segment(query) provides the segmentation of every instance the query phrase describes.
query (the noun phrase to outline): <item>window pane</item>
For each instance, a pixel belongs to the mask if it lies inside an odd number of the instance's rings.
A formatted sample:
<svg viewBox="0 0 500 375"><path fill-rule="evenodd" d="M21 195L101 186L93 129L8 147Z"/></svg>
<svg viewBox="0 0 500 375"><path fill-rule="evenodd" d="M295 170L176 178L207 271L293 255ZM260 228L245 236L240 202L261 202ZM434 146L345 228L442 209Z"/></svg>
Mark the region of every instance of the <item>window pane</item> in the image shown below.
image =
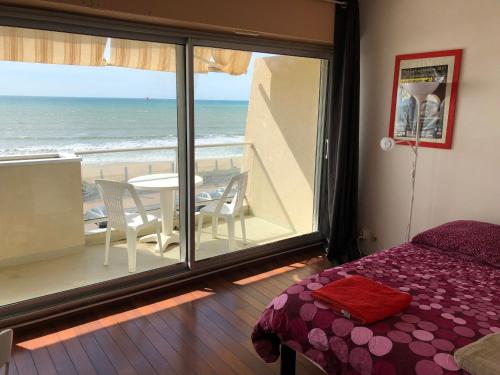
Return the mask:
<svg viewBox="0 0 500 375"><path fill-rule="evenodd" d="M203 259L313 232L314 226L315 178L321 72L321 60L294 56L277 55L201 47L195 47L195 71L198 66L195 78L195 173L198 178L196 193L197 238L196 259Z"/></svg>
<svg viewBox="0 0 500 375"><path fill-rule="evenodd" d="M36 30L0 27L0 141L2 191L0 195L0 286L0 306L32 298L180 263L182 259L177 237L178 224L176 53L180 47L173 45ZM104 266L107 228L112 228L108 264ZM164 246L169 239L172 243L163 248L163 258L157 248L157 230Z"/></svg>

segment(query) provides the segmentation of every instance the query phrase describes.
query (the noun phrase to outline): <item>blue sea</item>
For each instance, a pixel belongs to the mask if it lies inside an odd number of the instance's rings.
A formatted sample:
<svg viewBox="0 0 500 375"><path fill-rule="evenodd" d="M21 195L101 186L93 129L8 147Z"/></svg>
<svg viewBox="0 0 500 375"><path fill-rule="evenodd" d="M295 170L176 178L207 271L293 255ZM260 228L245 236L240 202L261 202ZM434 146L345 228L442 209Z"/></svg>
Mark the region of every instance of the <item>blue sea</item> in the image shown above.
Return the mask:
<svg viewBox="0 0 500 375"><path fill-rule="evenodd" d="M70 152L100 149L170 146L177 146L177 109L175 100L155 99L32 97L0 96L0 155L54 152ZM199 145L243 142L246 124L248 101L195 101L195 144ZM84 157L84 161L90 162L137 161L159 161L173 158L173 152L163 151L142 151L121 153L90 155ZM197 157L223 157L241 155L241 147L225 147L223 148L205 148L197 150Z"/></svg>

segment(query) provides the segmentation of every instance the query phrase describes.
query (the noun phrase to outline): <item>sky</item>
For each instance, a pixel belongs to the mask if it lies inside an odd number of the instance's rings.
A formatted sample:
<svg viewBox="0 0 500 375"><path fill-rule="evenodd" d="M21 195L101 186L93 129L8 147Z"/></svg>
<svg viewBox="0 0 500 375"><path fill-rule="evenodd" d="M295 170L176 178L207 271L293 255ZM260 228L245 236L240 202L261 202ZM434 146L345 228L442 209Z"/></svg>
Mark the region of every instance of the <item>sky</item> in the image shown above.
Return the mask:
<svg viewBox="0 0 500 375"><path fill-rule="evenodd" d="M175 99L175 73L113 67L94 67L42 64L0 61L0 95L23 96L97 97L130 98L150 98ZM195 74L195 100L248 100L250 91L252 71L255 58L265 56L265 54L253 53L247 74L236 76L220 73Z"/></svg>

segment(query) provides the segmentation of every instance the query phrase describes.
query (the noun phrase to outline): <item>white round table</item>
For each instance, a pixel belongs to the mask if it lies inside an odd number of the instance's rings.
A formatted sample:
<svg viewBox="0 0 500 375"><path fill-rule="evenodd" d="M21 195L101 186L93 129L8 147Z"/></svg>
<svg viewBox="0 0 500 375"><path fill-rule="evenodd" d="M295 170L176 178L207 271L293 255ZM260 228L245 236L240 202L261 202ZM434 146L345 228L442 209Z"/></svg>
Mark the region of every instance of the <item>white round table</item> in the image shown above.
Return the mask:
<svg viewBox="0 0 500 375"><path fill-rule="evenodd" d="M153 174L141 176L133 178L127 181L139 190L148 190L159 191L160 199L160 205L162 224L162 251L164 251L168 245L179 242L179 235L177 231L173 231L173 222L175 211L175 190L177 190L179 186L178 179L178 174L174 173L167 173L163 174ZM142 242L157 242L156 233L142 237L139 241ZM195 185L201 184L204 180L199 176L195 176Z"/></svg>

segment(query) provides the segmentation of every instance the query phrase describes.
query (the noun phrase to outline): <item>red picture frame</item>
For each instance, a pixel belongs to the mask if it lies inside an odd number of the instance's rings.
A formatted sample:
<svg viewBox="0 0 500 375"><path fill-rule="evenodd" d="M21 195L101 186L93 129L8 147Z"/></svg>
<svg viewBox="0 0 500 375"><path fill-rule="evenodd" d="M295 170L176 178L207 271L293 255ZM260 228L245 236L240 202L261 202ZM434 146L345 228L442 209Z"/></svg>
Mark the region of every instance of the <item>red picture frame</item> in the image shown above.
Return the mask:
<svg viewBox="0 0 500 375"><path fill-rule="evenodd" d="M443 73L444 85L440 90L441 98L434 94L429 102L429 112L434 104L434 118L429 118L432 123L426 131L426 126L421 126L419 146L435 148L451 149L455 117L455 113L462 55L463 49L456 49L421 53L397 55L395 59L394 77L389 129L389 137L393 138L401 144L415 144L412 128L416 111L409 103L409 99L402 98L400 80L403 75L402 71L407 71L419 69L428 69L441 68L447 73ZM424 117L421 123L425 124L426 118ZM428 113L426 105L423 112Z"/></svg>

